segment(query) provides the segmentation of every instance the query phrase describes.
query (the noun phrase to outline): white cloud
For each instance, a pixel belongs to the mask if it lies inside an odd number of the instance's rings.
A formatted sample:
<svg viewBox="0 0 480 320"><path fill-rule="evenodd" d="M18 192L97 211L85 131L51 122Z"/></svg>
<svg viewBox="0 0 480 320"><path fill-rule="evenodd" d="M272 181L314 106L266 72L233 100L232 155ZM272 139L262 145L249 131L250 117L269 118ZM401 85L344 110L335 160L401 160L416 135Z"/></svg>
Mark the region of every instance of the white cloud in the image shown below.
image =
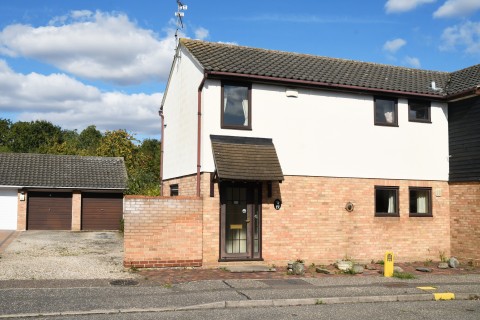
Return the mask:
<svg viewBox="0 0 480 320"><path fill-rule="evenodd" d="M480 54L480 22L476 22L466 21L459 25L457 25L447 28L443 31L442 38L443 43L440 47L441 50L454 50L458 48L462 48L466 53L473 54Z"/></svg>
<svg viewBox="0 0 480 320"><path fill-rule="evenodd" d="M4 60L0 60L0 111L19 112L18 120L28 121L43 119L70 129L82 129L89 125L94 124L102 130L126 129L131 132L146 135L154 135L159 133L160 126L158 111L163 94L126 94L118 91L108 92L103 92L92 86L86 85L64 74L41 75L36 73L24 74L14 73Z"/></svg>
<svg viewBox="0 0 480 320"><path fill-rule="evenodd" d="M198 28L194 31L196 40L197 39L202 40L206 39L209 35L209 31L206 29L202 27L201 27L199 28Z"/></svg>
<svg viewBox="0 0 480 320"><path fill-rule="evenodd" d="M441 7L434 12L433 16L437 18L460 17L469 15L474 13L475 11L480 9L480 0L447 0Z"/></svg>
<svg viewBox="0 0 480 320"><path fill-rule="evenodd" d="M414 57L406 56L404 60L404 63L408 66L416 68L420 68L421 66L420 60L418 58Z"/></svg>
<svg viewBox="0 0 480 320"><path fill-rule="evenodd" d="M384 45L383 46L383 50L386 51L390 53L394 53L396 52L407 43L404 39L398 38L397 39L386 41Z"/></svg>
<svg viewBox="0 0 480 320"><path fill-rule="evenodd" d="M68 16L53 18L48 26L35 27L21 24L9 25L0 32L0 53L12 57L24 57L36 59L50 64L62 70L87 79L99 80L122 85L136 84L148 81L163 81L167 79L175 45L173 34L169 34L161 40L154 32L139 27L124 14L110 14L98 11L94 13L89 11L73 11Z"/></svg>
<svg viewBox="0 0 480 320"><path fill-rule="evenodd" d="M421 5L435 2L437 0L388 0L386 4L385 5L385 9L387 13L397 13L410 11Z"/></svg>

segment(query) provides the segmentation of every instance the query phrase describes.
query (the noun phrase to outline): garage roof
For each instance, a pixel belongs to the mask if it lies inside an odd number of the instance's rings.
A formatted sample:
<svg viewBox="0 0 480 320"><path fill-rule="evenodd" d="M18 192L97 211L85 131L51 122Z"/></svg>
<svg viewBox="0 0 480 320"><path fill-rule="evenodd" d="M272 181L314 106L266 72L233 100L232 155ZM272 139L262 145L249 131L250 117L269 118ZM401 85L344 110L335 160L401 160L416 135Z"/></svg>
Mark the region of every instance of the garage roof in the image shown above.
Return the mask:
<svg viewBox="0 0 480 320"><path fill-rule="evenodd" d="M127 174L123 158L117 157L99 157L64 155L32 154L27 153L0 153L0 186L40 187L43 188L64 188L87 189L126 189Z"/></svg>

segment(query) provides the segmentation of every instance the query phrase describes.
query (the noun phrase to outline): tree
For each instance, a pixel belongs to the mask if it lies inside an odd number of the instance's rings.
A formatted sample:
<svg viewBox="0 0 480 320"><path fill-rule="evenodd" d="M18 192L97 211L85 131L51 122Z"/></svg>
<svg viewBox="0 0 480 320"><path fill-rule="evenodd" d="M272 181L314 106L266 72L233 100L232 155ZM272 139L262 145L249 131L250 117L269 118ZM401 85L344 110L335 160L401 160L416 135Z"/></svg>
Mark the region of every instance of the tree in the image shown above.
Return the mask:
<svg viewBox="0 0 480 320"><path fill-rule="evenodd" d="M41 146L43 148L56 143L61 143L62 132L60 127L54 125L47 121L40 121L27 122L17 122L11 125L9 135L9 149L14 152L39 152Z"/></svg>
<svg viewBox="0 0 480 320"><path fill-rule="evenodd" d="M126 130L120 129L121 130L110 131L106 131L105 135L101 140L99 145L96 150L96 155L100 156L117 157L123 157L125 162L126 167L129 172L134 169L138 160L136 156L138 152L138 147L133 143L138 141L133 135L129 134Z"/></svg>
<svg viewBox="0 0 480 320"><path fill-rule="evenodd" d="M54 136L53 140L46 143L39 147L38 150L39 153L52 154L75 155L81 155L83 150L79 150L78 145L78 134L76 130L65 130L67 129L61 131L60 138L58 139Z"/></svg>
<svg viewBox="0 0 480 320"><path fill-rule="evenodd" d="M95 155L96 151L100 144L101 140L103 136L101 132L97 129L95 125L90 125L82 131L78 137L78 148L84 151L86 155Z"/></svg>
<svg viewBox="0 0 480 320"><path fill-rule="evenodd" d="M12 122L8 119L0 119L0 150L1 152L5 152L9 151L9 147L8 146L9 142L10 128L12 124Z"/></svg>
<svg viewBox="0 0 480 320"><path fill-rule="evenodd" d="M113 131L107 131L101 141L95 153L99 156L123 157L126 165L128 177L126 194L132 194L159 195L159 184L158 177L149 169L150 165L148 151L149 147L145 146L144 149L145 153L141 152L141 148L134 143L139 141L135 137L124 130L117 130Z"/></svg>
<svg viewBox="0 0 480 320"><path fill-rule="evenodd" d="M132 179L130 179L130 184L129 191L137 194L141 194L155 196L160 194L160 183L159 179L160 173L160 142L155 139L145 139L139 147L139 154L138 158L142 161L133 173Z"/></svg>
<svg viewBox="0 0 480 320"><path fill-rule="evenodd" d="M146 161L145 165L143 169L154 174L156 179L159 180L160 156L160 142L155 139L145 139L142 143L139 148L139 152L142 154Z"/></svg>

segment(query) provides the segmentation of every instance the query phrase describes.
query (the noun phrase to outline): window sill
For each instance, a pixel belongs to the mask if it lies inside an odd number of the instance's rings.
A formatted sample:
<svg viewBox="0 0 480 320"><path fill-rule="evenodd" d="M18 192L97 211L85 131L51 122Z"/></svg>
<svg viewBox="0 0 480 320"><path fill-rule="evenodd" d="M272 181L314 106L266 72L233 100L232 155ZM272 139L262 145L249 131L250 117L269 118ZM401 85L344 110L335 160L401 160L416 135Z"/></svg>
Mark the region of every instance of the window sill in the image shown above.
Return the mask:
<svg viewBox="0 0 480 320"><path fill-rule="evenodd" d="M221 126L221 129L225 129L238 130L247 130L251 131L252 129L251 127L239 126Z"/></svg>
<svg viewBox="0 0 480 320"><path fill-rule="evenodd" d="M388 217L400 217L400 214L396 213L375 213L375 217L381 217L379 218Z"/></svg>
<svg viewBox="0 0 480 320"><path fill-rule="evenodd" d="M399 127L398 123L393 124L385 123L374 123L375 126L379 126L392 127Z"/></svg>
<svg viewBox="0 0 480 320"><path fill-rule="evenodd" d="M233 262L250 261L264 261L264 259L262 258L239 258L235 257L229 258L223 257L225 258L220 258L219 257L218 262Z"/></svg>
<svg viewBox="0 0 480 320"><path fill-rule="evenodd" d="M430 120L425 120L413 119L409 119L409 122L423 123L427 123L431 124L433 122Z"/></svg>
<svg viewBox="0 0 480 320"><path fill-rule="evenodd" d="M429 213L425 214L411 213L410 212L409 217L420 217L420 218L424 217L429 218L433 217L433 215Z"/></svg>

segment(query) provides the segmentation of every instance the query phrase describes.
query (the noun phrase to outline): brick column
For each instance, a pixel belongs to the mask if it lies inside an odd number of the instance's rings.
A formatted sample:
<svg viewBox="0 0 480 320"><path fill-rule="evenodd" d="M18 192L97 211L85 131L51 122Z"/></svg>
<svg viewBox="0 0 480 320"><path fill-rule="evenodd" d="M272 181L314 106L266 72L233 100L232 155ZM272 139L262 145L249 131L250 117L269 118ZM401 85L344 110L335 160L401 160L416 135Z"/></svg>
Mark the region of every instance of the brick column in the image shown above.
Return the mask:
<svg viewBox="0 0 480 320"><path fill-rule="evenodd" d="M80 231L81 229L81 192L79 191L73 191L72 196L72 226L71 230L74 231Z"/></svg>
<svg viewBox="0 0 480 320"><path fill-rule="evenodd" d="M20 231L25 231L27 227L27 201L28 195L27 191L18 190L17 196L17 200L18 204L17 207L17 230ZM23 198L22 196L22 192L24 193Z"/></svg>

